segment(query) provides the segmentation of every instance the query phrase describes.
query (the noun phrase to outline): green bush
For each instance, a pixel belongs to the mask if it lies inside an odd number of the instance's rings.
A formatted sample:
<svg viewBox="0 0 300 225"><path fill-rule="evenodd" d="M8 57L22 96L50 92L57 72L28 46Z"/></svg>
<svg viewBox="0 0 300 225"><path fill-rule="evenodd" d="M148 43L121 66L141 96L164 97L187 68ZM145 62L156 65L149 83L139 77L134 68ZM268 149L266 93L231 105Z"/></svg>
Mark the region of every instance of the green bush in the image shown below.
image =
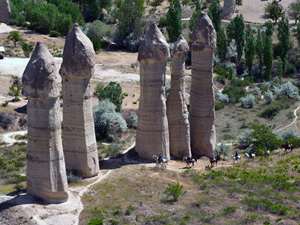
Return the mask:
<svg viewBox="0 0 300 225"><path fill-rule="evenodd" d="M28 44L24 42L24 43L21 44L22 49L24 54L24 56L28 58L29 57L31 52L33 51L34 47L30 44Z"/></svg>
<svg viewBox="0 0 300 225"><path fill-rule="evenodd" d="M168 26L167 25L167 21L166 17L160 17L159 21L159 25L157 26L162 27Z"/></svg>
<svg viewBox="0 0 300 225"><path fill-rule="evenodd" d="M6 107L7 106L9 102L7 101L1 104L3 105L1 106Z"/></svg>
<svg viewBox="0 0 300 225"><path fill-rule="evenodd" d="M226 87L222 92L223 94L227 94L229 98L231 103L234 103L238 102L238 101L241 97L245 97L246 95L246 90L242 87L237 87L230 85Z"/></svg>
<svg viewBox="0 0 300 225"><path fill-rule="evenodd" d="M102 82L98 82L95 88L94 95L99 96L100 94L103 90L105 86L106 85Z"/></svg>
<svg viewBox="0 0 300 225"><path fill-rule="evenodd" d="M226 78L223 76L218 75L216 78L216 80L220 83L224 85L226 84Z"/></svg>
<svg viewBox="0 0 300 225"><path fill-rule="evenodd" d="M164 190L164 194L169 198L170 196L174 198L172 199L175 201L177 201L181 194L182 196L183 192L183 185L180 185L178 181L177 183L168 183L168 187Z"/></svg>
<svg viewBox="0 0 300 225"><path fill-rule="evenodd" d="M61 35L58 31L52 30L51 29L49 36L52 37L59 37Z"/></svg>
<svg viewBox="0 0 300 225"><path fill-rule="evenodd" d="M99 217L98 218L94 218L89 221L88 225L103 225L104 224L103 219L104 218Z"/></svg>
<svg viewBox="0 0 300 225"><path fill-rule="evenodd" d="M137 114L135 112L130 112L130 113L127 119L127 124L129 128L135 128L136 130L137 126L138 117Z"/></svg>
<svg viewBox="0 0 300 225"><path fill-rule="evenodd" d="M134 207L132 207L131 203L127 208L125 214L125 215L129 215L134 211Z"/></svg>
<svg viewBox="0 0 300 225"><path fill-rule="evenodd" d="M98 97L99 101L106 99L108 99L116 106L116 110L117 112L121 112L121 108L124 96L123 97L121 85L115 82L110 82L101 92Z"/></svg>
<svg viewBox="0 0 300 225"><path fill-rule="evenodd" d="M226 69L222 66L214 66L213 68L213 72L218 74L223 77L229 79L229 74L227 69Z"/></svg>
<svg viewBox="0 0 300 225"><path fill-rule="evenodd" d="M221 102L215 102L215 110L220 110L224 108L225 107L225 103Z"/></svg>
<svg viewBox="0 0 300 225"><path fill-rule="evenodd" d="M94 22L90 24L87 30L87 35L90 39L91 40L97 39L102 40L103 38L107 38L108 39L112 38L115 32L113 28L98 20L95 20Z"/></svg>
<svg viewBox="0 0 300 225"><path fill-rule="evenodd" d="M224 208L224 211L225 215L228 215L236 212L236 207L232 206L231 206Z"/></svg>
<svg viewBox="0 0 300 225"><path fill-rule="evenodd" d="M95 51L99 51L101 48L101 43L99 39L94 39L92 40L93 46Z"/></svg>
<svg viewBox="0 0 300 225"><path fill-rule="evenodd" d="M259 117L270 119L272 119L278 114L280 110L289 108L293 103L294 105L295 100L291 99L285 96L284 96L279 99L274 101L268 105L265 106L262 110L259 115Z"/></svg>

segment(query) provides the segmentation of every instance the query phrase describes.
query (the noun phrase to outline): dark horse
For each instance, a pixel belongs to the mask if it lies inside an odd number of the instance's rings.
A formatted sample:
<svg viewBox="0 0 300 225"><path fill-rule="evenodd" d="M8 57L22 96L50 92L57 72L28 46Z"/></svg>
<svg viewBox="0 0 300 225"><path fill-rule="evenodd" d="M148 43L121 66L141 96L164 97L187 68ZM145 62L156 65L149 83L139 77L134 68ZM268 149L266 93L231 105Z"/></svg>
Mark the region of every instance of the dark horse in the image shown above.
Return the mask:
<svg viewBox="0 0 300 225"><path fill-rule="evenodd" d="M213 167L215 164L217 167L217 161L218 161L216 156L214 159L211 157L209 157L210 163L211 163L211 167Z"/></svg>
<svg viewBox="0 0 300 225"><path fill-rule="evenodd" d="M194 167L194 163L197 162L197 159L194 159L190 157L184 157L183 159L186 163L187 167L189 167L190 168L192 164L192 167Z"/></svg>
<svg viewBox="0 0 300 225"><path fill-rule="evenodd" d="M282 144L281 146L285 149L284 152L285 153L289 152L288 151L288 149L290 149L291 153L294 147L293 144L290 144L290 148L287 144Z"/></svg>

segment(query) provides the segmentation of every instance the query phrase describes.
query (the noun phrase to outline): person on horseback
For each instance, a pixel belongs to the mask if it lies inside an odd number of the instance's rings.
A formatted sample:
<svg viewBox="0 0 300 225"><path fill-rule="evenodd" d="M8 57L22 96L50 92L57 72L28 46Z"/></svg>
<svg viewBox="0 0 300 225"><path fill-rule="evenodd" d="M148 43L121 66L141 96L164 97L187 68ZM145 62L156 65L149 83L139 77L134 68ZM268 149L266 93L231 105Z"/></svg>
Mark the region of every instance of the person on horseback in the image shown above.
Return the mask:
<svg viewBox="0 0 300 225"><path fill-rule="evenodd" d="M235 157L236 161L238 158L238 152L236 150Z"/></svg>
<svg viewBox="0 0 300 225"><path fill-rule="evenodd" d="M216 161L215 155L213 151L212 156L212 161Z"/></svg>
<svg viewBox="0 0 300 225"><path fill-rule="evenodd" d="M291 146L288 140L287 139L286 144L287 148L290 149L291 147Z"/></svg>
<svg viewBox="0 0 300 225"><path fill-rule="evenodd" d="M251 148L249 151L249 157L252 158L252 156L253 152Z"/></svg>
<svg viewBox="0 0 300 225"><path fill-rule="evenodd" d="M158 160L160 162L164 161L163 160L161 153L159 151L159 155Z"/></svg>

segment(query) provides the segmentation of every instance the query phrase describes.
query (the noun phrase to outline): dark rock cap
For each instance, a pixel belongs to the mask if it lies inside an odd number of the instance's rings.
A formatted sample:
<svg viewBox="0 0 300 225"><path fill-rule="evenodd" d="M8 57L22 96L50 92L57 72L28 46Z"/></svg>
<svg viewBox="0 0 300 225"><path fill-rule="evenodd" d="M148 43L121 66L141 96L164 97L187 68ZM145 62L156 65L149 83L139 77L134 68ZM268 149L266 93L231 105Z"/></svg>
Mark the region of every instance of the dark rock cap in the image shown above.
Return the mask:
<svg viewBox="0 0 300 225"><path fill-rule="evenodd" d="M138 60L142 63L146 63L150 64L161 63L166 62L170 57L169 45L168 44L165 39L165 38L155 23L152 23L143 39L141 40L138 53Z"/></svg>
<svg viewBox="0 0 300 225"><path fill-rule="evenodd" d="M32 98L39 98L44 99L55 98L59 96L59 92L58 89L57 84L60 79L57 73L54 57L50 54L47 48L41 43L37 42L35 49L32 55L30 60L27 65L23 74L22 81L23 85L22 94L25 96Z"/></svg>
<svg viewBox="0 0 300 225"><path fill-rule="evenodd" d="M216 33L212 24L212 22L208 16L206 15L208 14L201 13L197 20L194 30L191 35L190 37L192 44L192 50L197 51L213 51L216 47Z"/></svg>

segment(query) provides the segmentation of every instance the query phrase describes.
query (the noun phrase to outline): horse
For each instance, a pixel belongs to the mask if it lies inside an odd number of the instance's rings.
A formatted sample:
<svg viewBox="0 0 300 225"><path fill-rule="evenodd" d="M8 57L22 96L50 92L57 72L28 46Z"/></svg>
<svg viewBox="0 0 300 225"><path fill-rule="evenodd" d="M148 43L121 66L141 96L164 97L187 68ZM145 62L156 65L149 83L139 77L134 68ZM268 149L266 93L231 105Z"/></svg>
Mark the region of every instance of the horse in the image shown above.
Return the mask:
<svg viewBox="0 0 300 225"><path fill-rule="evenodd" d="M161 165L161 167L166 167L167 163L168 165L168 160L163 158L162 157L160 161L158 157L159 156L153 155L152 158L155 159L156 163L156 167L157 166Z"/></svg>
<svg viewBox="0 0 300 225"><path fill-rule="evenodd" d="M281 146L285 149L284 152L285 153L287 154L289 148L290 150L291 153L294 147L294 145L292 144L290 144L290 148L287 144L282 144Z"/></svg>
<svg viewBox="0 0 300 225"><path fill-rule="evenodd" d="M211 167L213 167L215 163L216 167L217 165L217 161L218 161L216 156L214 159L211 157L209 157L210 163L211 163Z"/></svg>
<svg viewBox="0 0 300 225"><path fill-rule="evenodd" d="M233 160L233 164L235 160L237 163L239 159L240 162L241 160L241 156L237 156L237 157L233 155L231 157Z"/></svg>
<svg viewBox="0 0 300 225"><path fill-rule="evenodd" d="M251 153L251 157L250 156L248 153L245 153L245 155L249 161L250 159L251 158L255 159L253 158L255 158L255 154L253 153Z"/></svg>
<svg viewBox="0 0 300 225"><path fill-rule="evenodd" d="M191 166L190 167L191 163L193 168L194 167L194 163L197 162L197 159L194 159L190 157L185 157L182 159L186 162L186 166L190 168Z"/></svg>

